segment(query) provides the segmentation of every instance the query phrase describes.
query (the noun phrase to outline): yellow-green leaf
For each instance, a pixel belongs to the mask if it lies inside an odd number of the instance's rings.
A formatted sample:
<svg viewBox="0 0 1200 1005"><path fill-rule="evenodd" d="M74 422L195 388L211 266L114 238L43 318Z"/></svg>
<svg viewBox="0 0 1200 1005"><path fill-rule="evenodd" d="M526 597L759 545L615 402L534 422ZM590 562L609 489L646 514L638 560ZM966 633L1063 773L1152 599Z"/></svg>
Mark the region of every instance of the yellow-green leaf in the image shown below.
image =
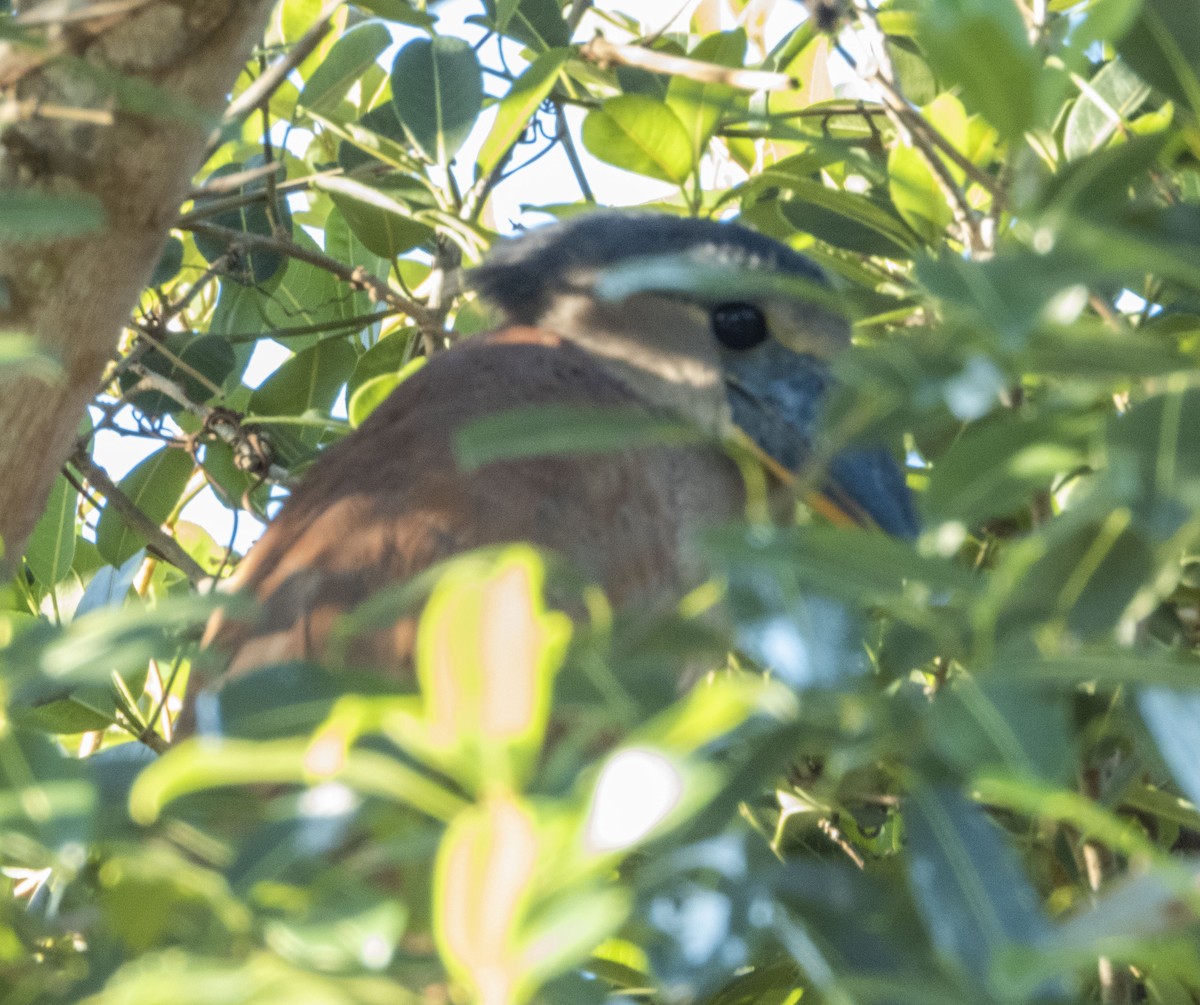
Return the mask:
<svg viewBox="0 0 1200 1005"><path fill-rule="evenodd" d="M679 185L685 182L695 167L691 137L675 113L665 105L645 95L627 94L606 100L602 107L589 112L583 123L582 136L585 147L600 160L624 169Z"/></svg>

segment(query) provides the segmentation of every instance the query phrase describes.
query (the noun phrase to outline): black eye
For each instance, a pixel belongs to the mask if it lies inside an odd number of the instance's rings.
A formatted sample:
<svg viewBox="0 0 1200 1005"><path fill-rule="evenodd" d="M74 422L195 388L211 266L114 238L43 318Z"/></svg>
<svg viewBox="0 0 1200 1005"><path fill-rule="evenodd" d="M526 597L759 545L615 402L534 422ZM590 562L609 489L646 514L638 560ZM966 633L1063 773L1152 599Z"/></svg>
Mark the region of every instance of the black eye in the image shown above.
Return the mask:
<svg viewBox="0 0 1200 1005"><path fill-rule="evenodd" d="M759 308L751 304L742 302L730 302L715 306L711 312L711 322L714 335L725 348L738 351L751 349L765 341L769 335L765 317Z"/></svg>

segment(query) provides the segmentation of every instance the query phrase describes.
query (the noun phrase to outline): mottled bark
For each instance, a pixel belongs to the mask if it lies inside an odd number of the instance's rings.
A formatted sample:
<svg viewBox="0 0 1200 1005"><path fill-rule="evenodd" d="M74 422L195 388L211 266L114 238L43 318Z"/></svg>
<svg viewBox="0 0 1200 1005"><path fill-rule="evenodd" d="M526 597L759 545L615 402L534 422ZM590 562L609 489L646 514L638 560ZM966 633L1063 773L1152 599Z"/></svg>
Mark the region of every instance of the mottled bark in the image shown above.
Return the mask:
<svg viewBox="0 0 1200 1005"><path fill-rule="evenodd" d="M203 156L210 127L197 112L217 115L263 26L273 0L128 0L23 6L22 15L34 22L44 48L0 44L0 193L94 196L104 211L104 228L87 236L18 244L0 239L0 333L27 335L61 368L56 375L43 366L0 368L0 537L9 563L18 555L38 518L58 469L73 450L77 429L115 347L119 334L160 255L169 225ZM147 111L134 110L142 95L121 94L123 80L156 87L162 92Z"/></svg>

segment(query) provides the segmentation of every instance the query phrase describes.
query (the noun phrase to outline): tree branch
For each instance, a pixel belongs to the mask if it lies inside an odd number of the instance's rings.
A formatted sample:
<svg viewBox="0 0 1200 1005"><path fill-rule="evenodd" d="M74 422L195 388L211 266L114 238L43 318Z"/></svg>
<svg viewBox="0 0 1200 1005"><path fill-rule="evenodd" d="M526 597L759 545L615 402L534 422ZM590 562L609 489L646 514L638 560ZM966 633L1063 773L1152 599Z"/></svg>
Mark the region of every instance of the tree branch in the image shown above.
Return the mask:
<svg viewBox="0 0 1200 1005"><path fill-rule="evenodd" d="M790 91L798 89L800 82L784 73L743 69L664 53L638 46L611 43L602 36L598 35L589 42L582 46L579 53L582 58L604 69L616 64L628 66L663 75L681 77L702 83L721 84L745 91Z"/></svg>
<svg viewBox="0 0 1200 1005"><path fill-rule="evenodd" d="M287 239L246 232L207 223L196 223L187 228L192 232L225 240L232 246L249 251L261 250L272 251L307 263L330 273L347 283L353 289L362 289L371 293L377 301L398 309L412 319L424 333L429 330L442 334L431 312L423 305L398 293L387 284L360 266L350 266L322 252L301 246Z"/></svg>
<svg viewBox="0 0 1200 1005"><path fill-rule="evenodd" d="M70 462L89 484L105 497L106 505L113 506L132 530L147 540L149 549L162 559L179 569L194 586L209 577L203 568L168 534L145 515L137 506L109 477L84 450L80 449L70 458Z"/></svg>

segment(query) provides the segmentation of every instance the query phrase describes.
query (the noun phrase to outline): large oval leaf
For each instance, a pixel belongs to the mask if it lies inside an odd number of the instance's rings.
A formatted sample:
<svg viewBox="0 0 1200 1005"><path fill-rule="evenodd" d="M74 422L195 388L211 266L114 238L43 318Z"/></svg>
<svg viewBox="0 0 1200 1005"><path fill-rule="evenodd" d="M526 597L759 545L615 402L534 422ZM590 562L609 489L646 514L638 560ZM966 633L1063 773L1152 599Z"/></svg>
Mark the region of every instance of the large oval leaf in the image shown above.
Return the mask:
<svg viewBox="0 0 1200 1005"><path fill-rule="evenodd" d="M601 108L591 111L584 120L582 134L584 145L596 158L618 167L675 184L683 184L695 167L692 140L684 126L670 108L648 97L637 94L626 94L607 100Z"/></svg>
<svg viewBox="0 0 1200 1005"><path fill-rule="evenodd" d="M393 104L402 123L414 143L429 160L447 166L469 134L483 105L482 72L477 56L468 42L457 38L439 37L432 39L418 39L405 46L397 56L392 69Z"/></svg>

